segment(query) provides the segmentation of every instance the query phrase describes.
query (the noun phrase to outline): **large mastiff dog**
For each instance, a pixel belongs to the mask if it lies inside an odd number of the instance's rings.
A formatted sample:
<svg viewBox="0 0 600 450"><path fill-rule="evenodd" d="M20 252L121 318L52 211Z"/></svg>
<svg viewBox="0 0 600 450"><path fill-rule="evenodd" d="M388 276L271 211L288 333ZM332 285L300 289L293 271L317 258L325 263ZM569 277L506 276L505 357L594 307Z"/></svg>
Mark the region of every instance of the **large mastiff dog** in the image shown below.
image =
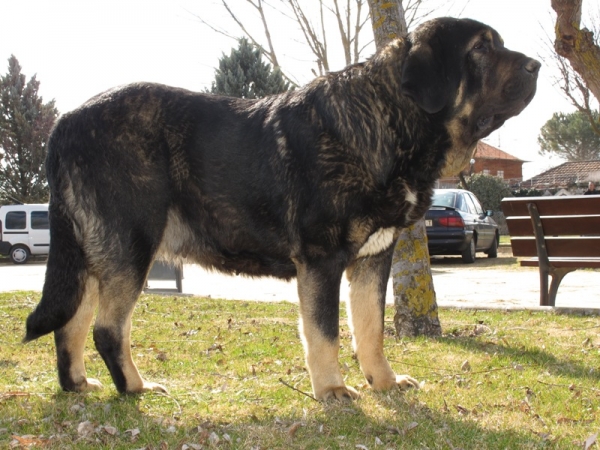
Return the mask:
<svg viewBox="0 0 600 450"><path fill-rule="evenodd" d="M54 331L60 385L66 391L85 391L101 387L98 381L87 377L83 359L85 339L97 310L93 338L119 392L163 391L165 387L142 379L131 357L130 338L132 313L155 257L190 261L225 273L298 279L300 330L314 394L318 399L357 398L356 391L345 385L338 366L339 289L344 270L351 285L349 305L354 350L366 379L376 391L419 384L412 377L395 375L383 353L384 300L397 231L421 218L430 204L432 188L450 158L466 164L477 142L502 125L507 119L520 113L534 96L539 62L507 49L496 31L476 21L445 18L426 22L406 38L394 41L368 61L318 78L301 89L254 101L201 94L156 84L137 83L103 93L59 119L50 138L47 165L50 188L51 245L42 300L28 318L25 342Z"/></svg>

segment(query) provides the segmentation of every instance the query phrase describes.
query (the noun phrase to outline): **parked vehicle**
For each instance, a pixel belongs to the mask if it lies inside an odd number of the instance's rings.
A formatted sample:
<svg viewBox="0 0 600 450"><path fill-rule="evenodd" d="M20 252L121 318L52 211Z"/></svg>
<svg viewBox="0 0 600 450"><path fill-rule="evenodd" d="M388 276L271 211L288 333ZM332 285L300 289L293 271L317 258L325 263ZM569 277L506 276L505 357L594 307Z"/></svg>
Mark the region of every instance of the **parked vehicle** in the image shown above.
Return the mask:
<svg viewBox="0 0 600 450"><path fill-rule="evenodd" d="M25 204L23 205L16 205L0 206L0 254L9 256L13 263L18 264L23 264L27 262L31 255L43 255L48 254L50 238L48 214L48 204Z"/></svg>
<svg viewBox="0 0 600 450"><path fill-rule="evenodd" d="M498 226L492 218L493 210L484 211L476 196L471 192L459 189L436 189L433 196L432 205L425 216L428 243L429 255L461 255L464 263L474 263L477 252L484 252L491 258L497 257L497 251L499 240Z"/></svg>

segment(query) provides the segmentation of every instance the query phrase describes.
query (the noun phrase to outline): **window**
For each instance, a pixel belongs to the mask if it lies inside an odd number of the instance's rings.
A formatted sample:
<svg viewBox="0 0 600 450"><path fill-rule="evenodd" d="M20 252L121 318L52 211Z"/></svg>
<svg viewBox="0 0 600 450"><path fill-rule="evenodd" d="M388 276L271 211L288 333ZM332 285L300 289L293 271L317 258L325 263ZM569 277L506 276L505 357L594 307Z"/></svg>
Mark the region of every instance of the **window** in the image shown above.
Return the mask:
<svg viewBox="0 0 600 450"><path fill-rule="evenodd" d="M5 228L8 229L18 229L16 230L26 229L26 211L11 211L6 214L6 221Z"/></svg>
<svg viewBox="0 0 600 450"><path fill-rule="evenodd" d="M449 193L443 193L445 194L438 193L434 193L432 202L432 206L449 207L455 207L456 194L451 192Z"/></svg>
<svg viewBox="0 0 600 450"><path fill-rule="evenodd" d="M500 178L504 179L504 171L502 170L498 170L497 172L497 176Z"/></svg>
<svg viewBox="0 0 600 450"><path fill-rule="evenodd" d="M469 198L474 206L476 214L483 215L484 213L483 209L477 198L476 198L471 195L469 195Z"/></svg>
<svg viewBox="0 0 600 450"><path fill-rule="evenodd" d="M31 214L31 229L49 229L48 211L32 211Z"/></svg>
<svg viewBox="0 0 600 450"><path fill-rule="evenodd" d="M490 173L489 169L484 169L483 172L484 175L489 175Z"/></svg>
<svg viewBox="0 0 600 450"><path fill-rule="evenodd" d="M472 214L477 214L477 211L472 199L471 196L465 193L463 197L466 206L467 206L464 210L471 213Z"/></svg>

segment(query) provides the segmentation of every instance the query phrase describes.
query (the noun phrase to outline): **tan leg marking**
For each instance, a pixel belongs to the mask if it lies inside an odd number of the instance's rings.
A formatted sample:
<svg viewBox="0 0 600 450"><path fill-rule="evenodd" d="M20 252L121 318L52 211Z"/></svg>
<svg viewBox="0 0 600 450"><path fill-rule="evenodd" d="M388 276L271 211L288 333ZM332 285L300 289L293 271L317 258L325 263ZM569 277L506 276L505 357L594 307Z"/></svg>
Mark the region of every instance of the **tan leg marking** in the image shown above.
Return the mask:
<svg viewBox="0 0 600 450"><path fill-rule="evenodd" d="M117 286L127 286L126 282L122 284L117 283L113 284L114 287L101 292L100 305L98 316L96 322L96 326L114 330L120 324L121 343L119 364L126 382L126 393L139 393L153 391L167 393L167 389L163 386L159 384L145 381L141 376L133 360L131 350L131 339L132 317L134 310L135 300L130 302L128 299L137 299L140 293L129 293L129 289L118 290ZM121 302L122 298L126 301Z"/></svg>
<svg viewBox="0 0 600 450"><path fill-rule="evenodd" d="M125 378L127 381L127 393L140 393L152 391L158 392L167 393L167 389L163 386L157 383L145 381L141 376L133 360L131 350L131 320L132 314L130 314L123 329L123 342L121 350L123 359L122 362L122 367Z"/></svg>
<svg viewBox="0 0 600 450"><path fill-rule="evenodd" d="M350 283L350 297L348 303L349 322L352 334L353 348L365 377L374 390L388 390L395 387L406 389L413 387L419 388L419 382L408 375L396 375L385 357L383 347L383 301L380 301L380 296L385 295L385 290L379 284L379 274L369 267L370 260L359 260L346 272Z"/></svg>
<svg viewBox="0 0 600 450"><path fill-rule="evenodd" d="M332 341L323 337L319 329L308 321L301 319L300 320L300 332L305 350L305 355L314 395L319 400L351 400L359 397L358 393L352 388L346 386L339 368L338 362L339 346L339 338Z"/></svg>
<svg viewBox="0 0 600 450"><path fill-rule="evenodd" d="M85 289L81 303L74 316L61 330L66 339L64 345L69 350L70 362L69 372L71 379L77 386L75 390L79 392L84 392L101 389L103 385L96 379L87 377L84 360L84 356L85 344L92 320L98 304L98 279L92 276L88 276L85 282Z"/></svg>
<svg viewBox="0 0 600 450"><path fill-rule="evenodd" d="M298 288L300 304L300 314L299 329L305 351L305 357L315 398L322 401L333 400L350 400L358 398L358 393L353 389L345 385L338 363L339 345L339 336L332 340L325 336L314 319L316 311L318 307L319 283L309 275L305 267L297 263L298 277Z"/></svg>

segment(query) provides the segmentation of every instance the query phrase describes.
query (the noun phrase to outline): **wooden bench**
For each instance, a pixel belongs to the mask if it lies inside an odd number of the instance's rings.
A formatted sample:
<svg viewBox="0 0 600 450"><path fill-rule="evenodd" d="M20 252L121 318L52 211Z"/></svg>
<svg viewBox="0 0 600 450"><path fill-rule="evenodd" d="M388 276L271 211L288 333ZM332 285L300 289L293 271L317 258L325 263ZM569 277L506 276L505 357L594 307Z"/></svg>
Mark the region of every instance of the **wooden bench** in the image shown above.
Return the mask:
<svg viewBox="0 0 600 450"><path fill-rule="evenodd" d="M532 257L520 261L521 266L539 267L540 279L540 305L555 306L556 294L563 277L569 272L583 268L600 268L600 195L562 197L534 197L504 198L501 203L510 235L513 255L517 257ZM600 289L600 282L595 286L590 286L591 289ZM550 286L548 285L549 275L552 279Z"/></svg>

